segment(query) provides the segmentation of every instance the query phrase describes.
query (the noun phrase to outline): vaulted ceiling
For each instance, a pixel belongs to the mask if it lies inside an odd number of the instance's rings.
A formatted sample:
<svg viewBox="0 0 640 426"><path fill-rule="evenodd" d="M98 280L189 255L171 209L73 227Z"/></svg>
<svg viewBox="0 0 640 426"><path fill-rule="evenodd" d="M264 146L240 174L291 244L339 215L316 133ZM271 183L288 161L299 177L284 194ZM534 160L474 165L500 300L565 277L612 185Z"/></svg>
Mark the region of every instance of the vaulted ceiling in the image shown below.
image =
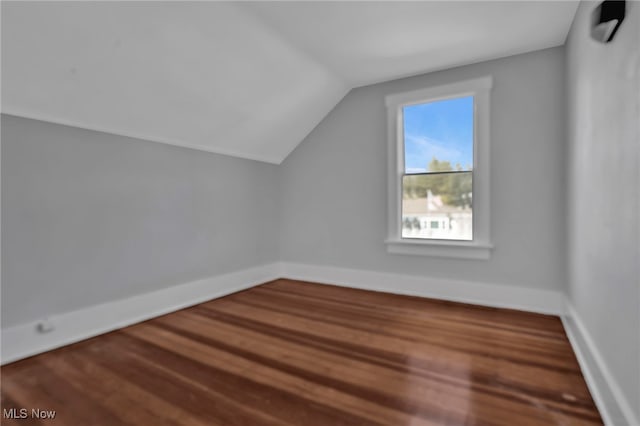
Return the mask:
<svg viewBox="0 0 640 426"><path fill-rule="evenodd" d="M279 164L352 88L374 83L564 44L577 6L577 1L444 2L15 2L2 2L2 111L6 113Z"/></svg>

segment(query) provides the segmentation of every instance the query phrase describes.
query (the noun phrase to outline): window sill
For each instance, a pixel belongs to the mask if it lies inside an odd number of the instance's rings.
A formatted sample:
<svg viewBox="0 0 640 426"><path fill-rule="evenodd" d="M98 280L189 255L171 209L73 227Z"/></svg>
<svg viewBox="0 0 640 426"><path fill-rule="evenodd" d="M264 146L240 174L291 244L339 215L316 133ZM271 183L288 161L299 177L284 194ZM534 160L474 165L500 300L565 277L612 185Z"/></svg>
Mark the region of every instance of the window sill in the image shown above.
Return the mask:
<svg viewBox="0 0 640 426"><path fill-rule="evenodd" d="M385 241L387 248L387 252L395 254L416 255L450 258L464 259L489 260L493 246L487 243L471 242L445 241L414 240L410 239L391 239Z"/></svg>

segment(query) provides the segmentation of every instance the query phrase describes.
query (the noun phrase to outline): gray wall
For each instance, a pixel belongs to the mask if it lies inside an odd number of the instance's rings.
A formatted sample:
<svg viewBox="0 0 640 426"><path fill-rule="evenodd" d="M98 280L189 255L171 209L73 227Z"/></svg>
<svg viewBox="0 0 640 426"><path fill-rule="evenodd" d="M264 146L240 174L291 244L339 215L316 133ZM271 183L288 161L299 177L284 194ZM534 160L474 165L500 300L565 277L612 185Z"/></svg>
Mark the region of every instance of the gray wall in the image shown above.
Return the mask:
<svg viewBox="0 0 640 426"><path fill-rule="evenodd" d="M87 306L147 292L197 279L271 262L277 260L277 191L277 166L26 119L2 115L2 323L4 327Z"/></svg>
<svg viewBox="0 0 640 426"><path fill-rule="evenodd" d="M569 277L568 296L635 413L636 418L640 419L640 248L639 210L640 196L640 2L627 2L627 16L612 44L598 44L589 38L590 13L598 3L583 2L579 8L567 42L566 72L568 112L568 249Z"/></svg>
<svg viewBox="0 0 640 426"><path fill-rule="evenodd" d="M283 193L281 256L285 261L353 268L556 290L560 290L565 279L565 251L564 130L563 47L541 51L355 89L347 96L281 165L280 182ZM386 235L387 141L385 95L489 75L494 77L491 117L491 210L492 238L496 248L490 261L444 259L416 256L387 254L384 242Z"/></svg>

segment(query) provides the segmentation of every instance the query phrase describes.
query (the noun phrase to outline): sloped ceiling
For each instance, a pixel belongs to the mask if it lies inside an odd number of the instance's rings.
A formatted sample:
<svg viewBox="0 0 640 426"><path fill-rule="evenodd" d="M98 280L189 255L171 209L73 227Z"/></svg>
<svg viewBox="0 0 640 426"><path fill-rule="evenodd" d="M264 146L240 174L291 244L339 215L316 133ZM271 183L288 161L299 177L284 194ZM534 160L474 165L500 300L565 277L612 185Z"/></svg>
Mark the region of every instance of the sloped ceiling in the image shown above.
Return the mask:
<svg viewBox="0 0 640 426"><path fill-rule="evenodd" d="M2 112L11 114L279 164L353 87L564 44L578 2L264 2L2 2Z"/></svg>

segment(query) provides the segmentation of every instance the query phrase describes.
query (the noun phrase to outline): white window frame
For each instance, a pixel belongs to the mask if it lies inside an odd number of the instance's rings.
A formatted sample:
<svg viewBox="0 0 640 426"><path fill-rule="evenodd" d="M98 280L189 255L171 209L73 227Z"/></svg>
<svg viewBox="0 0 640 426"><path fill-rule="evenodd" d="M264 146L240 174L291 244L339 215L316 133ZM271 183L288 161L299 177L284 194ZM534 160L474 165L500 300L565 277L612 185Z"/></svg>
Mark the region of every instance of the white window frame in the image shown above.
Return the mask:
<svg viewBox="0 0 640 426"><path fill-rule="evenodd" d="M490 94L493 82L491 75L479 78L407 92L389 95L385 98L388 120L388 233L385 242L389 253L470 259L489 259L493 248L490 235ZM473 197L473 241L402 238L401 220L402 214L402 176L404 172L404 152L403 107L466 96L474 96Z"/></svg>

